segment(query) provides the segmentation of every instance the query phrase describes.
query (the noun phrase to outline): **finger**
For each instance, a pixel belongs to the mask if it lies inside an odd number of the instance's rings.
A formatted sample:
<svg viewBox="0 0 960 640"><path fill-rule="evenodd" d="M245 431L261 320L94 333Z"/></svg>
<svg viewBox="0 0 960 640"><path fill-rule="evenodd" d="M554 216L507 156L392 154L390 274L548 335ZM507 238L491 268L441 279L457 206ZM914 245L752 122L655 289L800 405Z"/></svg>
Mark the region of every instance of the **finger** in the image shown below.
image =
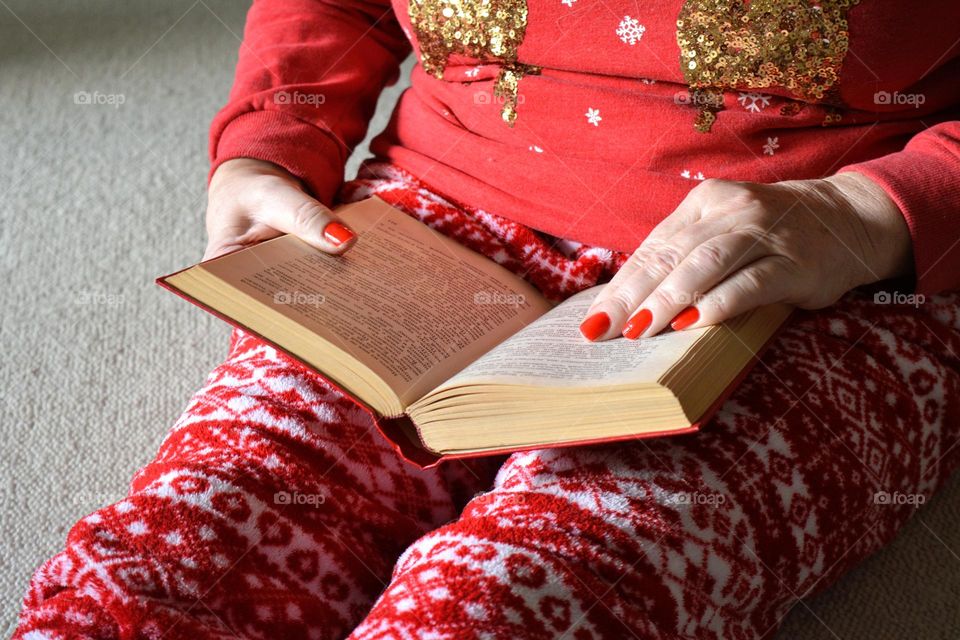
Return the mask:
<svg viewBox="0 0 960 640"><path fill-rule="evenodd" d="M645 264L651 263L659 266L660 271L678 261L682 256L674 255L667 246L667 242L675 235L695 225L701 220L702 204L722 181L706 180L690 190L673 212L656 225L617 273L610 283L602 290L588 310L580 329L582 334L589 340L605 340L619 335L622 323L656 284L656 279L645 280L644 284L637 284L635 289L630 288L643 273Z"/></svg>
<svg viewBox="0 0 960 640"><path fill-rule="evenodd" d="M712 289L694 305L682 311L679 323L676 317L671 325L674 330L681 330L717 324L760 306L781 302L789 301L797 288L798 284L788 261L780 256L769 256L756 261L735 272Z"/></svg>
<svg viewBox="0 0 960 640"><path fill-rule="evenodd" d="M768 255L768 249L756 235L739 232L731 232L712 237L692 249L678 266L669 273L645 298L623 326L623 335L630 339L655 335L665 328L681 311L697 302L701 294L709 290L741 268Z"/></svg>
<svg viewBox="0 0 960 640"><path fill-rule="evenodd" d="M229 237L223 238L211 238L208 243L203 256L202 261L207 261L220 256L228 254L232 252L248 246L240 242L237 238ZM269 237L265 237L262 239L269 239ZM274 235L280 235L279 233Z"/></svg>
<svg viewBox="0 0 960 640"><path fill-rule="evenodd" d="M208 207L206 222L208 240L203 259L205 261L224 255L262 241L281 235L281 232L264 224L253 221L246 208L235 203L230 203L223 205L212 203Z"/></svg>
<svg viewBox="0 0 960 640"><path fill-rule="evenodd" d="M293 234L326 253L341 254L352 245L356 237L353 231L344 224L324 205L293 185L282 185L271 190L269 196L262 201L253 213L255 219L280 232Z"/></svg>
<svg viewBox="0 0 960 640"><path fill-rule="evenodd" d="M732 217L699 222L686 226L663 243L650 246L646 252L636 252L598 296L588 312L581 331L589 340L602 340L620 335L624 324L640 305L673 270L679 266L690 252L706 241L729 231L735 222Z"/></svg>

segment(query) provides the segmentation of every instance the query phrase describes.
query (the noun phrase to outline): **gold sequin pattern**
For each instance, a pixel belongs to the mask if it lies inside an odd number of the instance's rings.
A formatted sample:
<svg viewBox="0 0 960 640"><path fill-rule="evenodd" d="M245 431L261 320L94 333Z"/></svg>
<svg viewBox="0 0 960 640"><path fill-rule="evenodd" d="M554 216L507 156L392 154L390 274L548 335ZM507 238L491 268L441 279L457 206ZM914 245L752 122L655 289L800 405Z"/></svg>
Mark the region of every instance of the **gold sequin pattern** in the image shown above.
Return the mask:
<svg viewBox="0 0 960 640"><path fill-rule="evenodd" d="M494 84L494 96L502 101L501 117L510 126L515 122L519 80L526 74L539 72L537 68L517 63L517 53L526 31L528 10L526 0L409 0L408 12L417 37L423 70L441 80L450 55L462 55L475 58L483 62L500 62L502 66Z"/></svg>
<svg viewBox="0 0 960 640"><path fill-rule="evenodd" d="M705 89L699 88L691 90L691 102L700 107L694 125L696 130L702 132L709 132L716 118L716 113L723 109L723 94L722 90L710 88Z"/></svg>
<svg viewBox="0 0 960 640"><path fill-rule="evenodd" d="M494 85L494 97L503 101L503 106L501 112L502 119L510 126L514 124L516 117L516 107L518 99L519 86L519 81L523 74L522 70L515 70L511 68L504 68L498 75Z"/></svg>
<svg viewBox="0 0 960 640"><path fill-rule="evenodd" d="M677 19L677 39L681 52L680 63L685 80L693 92L721 91L725 89L760 90L781 86L802 101L837 103L836 83L848 48L847 11L860 0L686 0ZM723 107L711 101L692 101L699 111L694 125L697 130L708 131ZM833 110L823 124L832 124L839 120L839 114Z"/></svg>

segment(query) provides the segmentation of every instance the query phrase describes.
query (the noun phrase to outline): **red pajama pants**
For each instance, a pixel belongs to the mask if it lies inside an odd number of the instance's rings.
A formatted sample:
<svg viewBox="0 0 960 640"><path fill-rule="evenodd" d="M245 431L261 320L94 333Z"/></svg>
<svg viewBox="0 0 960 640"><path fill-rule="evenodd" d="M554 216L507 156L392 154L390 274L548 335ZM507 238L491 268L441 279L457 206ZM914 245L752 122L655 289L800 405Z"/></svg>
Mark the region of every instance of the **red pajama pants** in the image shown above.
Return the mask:
<svg viewBox="0 0 960 640"><path fill-rule="evenodd" d="M811 595L888 542L921 503L944 482L960 458L960 316L957 295L933 297L921 305L888 304L854 292L828 310L798 313L714 419L697 435L589 447L519 453L504 459L449 463L423 472L399 460L361 411L316 375L247 334L235 332L227 361L217 367L171 431L154 460L135 475L126 498L81 519L70 531L65 549L36 571L23 606L16 638L285 638L574 639L635 637L740 639L770 637L796 598ZM606 278L622 263L624 256L551 239L492 215L451 205L393 168L374 165L365 178L347 185L347 200L376 194L527 278L552 298L561 298Z"/></svg>

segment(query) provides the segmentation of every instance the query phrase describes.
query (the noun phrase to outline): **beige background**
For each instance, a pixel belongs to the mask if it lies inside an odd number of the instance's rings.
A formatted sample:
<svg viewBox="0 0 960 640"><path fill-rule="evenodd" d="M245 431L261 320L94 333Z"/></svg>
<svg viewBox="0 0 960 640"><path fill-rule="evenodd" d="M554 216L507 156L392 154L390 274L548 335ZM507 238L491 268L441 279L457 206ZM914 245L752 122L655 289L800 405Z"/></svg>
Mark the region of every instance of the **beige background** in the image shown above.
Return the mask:
<svg viewBox="0 0 960 640"><path fill-rule="evenodd" d="M225 351L226 327L152 285L153 278L197 260L202 253L207 124L227 93L246 3L217 0L70 0L1 0L0 9L0 255L2 353L0 419L0 601L0 632L9 636L23 589L33 568L61 546L71 523L99 505L120 498L133 471L148 460L189 396ZM960 483L956 482L919 513L896 542L822 596L796 606L779 638L819 639L954 638L960 636ZM124 94L126 101L121 107L75 105L76 91ZM382 127L385 108L381 108L374 128Z"/></svg>

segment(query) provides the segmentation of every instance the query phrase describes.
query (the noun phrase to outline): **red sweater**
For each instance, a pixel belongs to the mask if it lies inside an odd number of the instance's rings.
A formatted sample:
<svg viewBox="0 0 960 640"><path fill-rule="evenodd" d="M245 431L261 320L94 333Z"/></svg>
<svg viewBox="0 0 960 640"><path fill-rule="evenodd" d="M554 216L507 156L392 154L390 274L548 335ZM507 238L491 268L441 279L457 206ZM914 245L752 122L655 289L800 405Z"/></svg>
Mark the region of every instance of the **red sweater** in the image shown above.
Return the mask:
<svg viewBox="0 0 960 640"><path fill-rule="evenodd" d="M217 116L210 132L213 167L230 158L251 157L278 163L303 180L321 200L331 203L341 182L346 157L363 136L381 89L395 79L412 41L420 60L387 128L372 144L374 153L402 167L454 201L487 210L557 236L624 251L631 250L704 177L766 182L827 176L842 171L858 171L879 183L901 208L912 234L918 291L930 293L960 286L960 39L960 4L952 0L901 2L874 0L675 0L645 3L616 0L410 0L255 0L249 15L230 101Z"/></svg>

